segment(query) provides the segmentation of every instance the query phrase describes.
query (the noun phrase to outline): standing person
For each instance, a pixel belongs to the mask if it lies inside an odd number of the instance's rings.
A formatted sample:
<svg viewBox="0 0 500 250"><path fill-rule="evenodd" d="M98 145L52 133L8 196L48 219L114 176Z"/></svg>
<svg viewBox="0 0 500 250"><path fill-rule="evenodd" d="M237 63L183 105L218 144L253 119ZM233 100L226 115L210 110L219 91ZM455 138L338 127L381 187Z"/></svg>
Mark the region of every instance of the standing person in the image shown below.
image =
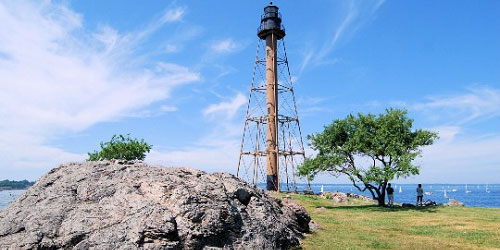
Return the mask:
<svg viewBox="0 0 500 250"><path fill-rule="evenodd" d="M417 201L416 206L418 206L420 201L420 206L422 206L423 195L424 191L423 192L422 184L418 184L418 186L416 190L417 192Z"/></svg>
<svg viewBox="0 0 500 250"><path fill-rule="evenodd" d="M386 189L388 197L388 205L389 207L393 207L394 196L393 198L394 189L391 187L391 183L388 183L388 188Z"/></svg>

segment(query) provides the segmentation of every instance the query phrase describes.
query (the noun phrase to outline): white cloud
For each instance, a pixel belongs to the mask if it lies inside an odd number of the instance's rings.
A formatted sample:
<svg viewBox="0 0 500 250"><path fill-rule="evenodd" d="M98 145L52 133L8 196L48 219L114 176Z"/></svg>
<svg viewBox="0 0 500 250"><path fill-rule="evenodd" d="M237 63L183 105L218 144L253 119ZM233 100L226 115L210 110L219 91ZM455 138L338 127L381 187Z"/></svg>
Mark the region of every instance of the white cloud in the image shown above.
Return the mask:
<svg viewBox="0 0 500 250"><path fill-rule="evenodd" d="M482 86L480 87L470 88L469 93L445 96L438 96L428 97L429 101L412 105L411 108L415 110L420 111L432 116L434 114L439 113L439 117L435 117L441 119L445 116L448 119L452 119L459 124L461 124L472 121L477 119L494 117L500 115L500 89Z"/></svg>
<svg viewBox="0 0 500 250"><path fill-rule="evenodd" d="M232 118L241 107L247 102L247 98L243 95L241 93L237 93L237 94L233 99L228 102L223 102L215 104L213 104L207 107L203 112L205 116L221 114L226 117L228 118Z"/></svg>
<svg viewBox="0 0 500 250"><path fill-rule="evenodd" d="M422 166L421 171L421 175L411 179L424 179L428 182L469 183L490 183L497 182L500 175L500 160L498 156L500 152L500 136L479 137L469 136L460 139L455 136L451 137L450 136L450 130L445 129L439 129L439 134L443 139L437 141L435 144L423 149L422 157L415 162ZM454 129L450 129L455 134Z"/></svg>
<svg viewBox="0 0 500 250"><path fill-rule="evenodd" d="M174 44L167 44L165 47L165 52L170 53L174 53L180 51L180 47L178 45Z"/></svg>
<svg viewBox="0 0 500 250"><path fill-rule="evenodd" d="M181 7L177 7L177 8L167 10L164 15L162 19L166 22L175 22L181 20L185 13L185 9Z"/></svg>
<svg viewBox="0 0 500 250"><path fill-rule="evenodd" d="M177 107L173 106L163 105L160 107L160 111L165 112L174 112L178 110Z"/></svg>
<svg viewBox="0 0 500 250"><path fill-rule="evenodd" d="M231 39L227 39L219 41L213 43L211 47L213 51L217 52L218 53L228 53L233 52L239 49L240 49L241 46L239 45Z"/></svg>
<svg viewBox="0 0 500 250"><path fill-rule="evenodd" d="M159 62L155 68L144 68L132 53L142 40L160 26L151 25L139 34L119 34L110 27L104 26L96 33L89 32L82 24L81 16L63 5L46 1L36 2L15 1L8 4L0 1L0 50L4 56L0 57L0 129L4 136L0 136L0 154L8 156L0 158L0 166L37 166L47 168L62 161L80 159L85 156L70 153L47 144L51 139L69 132L82 131L99 122L114 120L140 112L151 104L169 98L173 88L201 79L199 74L179 65ZM7 168L1 167L0 176L7 175ZM167 19L181 18L178 13Z"/></svg>
<svg viewBox="0 0 500 250"><path fill-rule="evenodd" d="M447 142L446 143L453 141L456 137L458 135L459 135L462 129L461 127L457 126L441 126L439 127L435 127L428 130L432 131L437 132L439 136L439 142L443 143Z"/></svg>
<svg viewBox="0 0 500 250"><path fill-rule="evenodd" d="M104 45L106 51L110 51L116 47L114 46L118 43L119 36L118 32L112 28L108 26L101 26L99 32L94 33L93 36L95 39Z"/></svg>
<svg viewBox="0 0 500 250"><path fill-rule="evenodd" d="M216 140L211 142L217 145L198 145L181 149L165 152L153 150L146 156L146 162L165 166L182 167L187 167L201 169L205 171L223 171L235 174L238 160L240 141L236 139L225 140L215 139Z"/></svg>

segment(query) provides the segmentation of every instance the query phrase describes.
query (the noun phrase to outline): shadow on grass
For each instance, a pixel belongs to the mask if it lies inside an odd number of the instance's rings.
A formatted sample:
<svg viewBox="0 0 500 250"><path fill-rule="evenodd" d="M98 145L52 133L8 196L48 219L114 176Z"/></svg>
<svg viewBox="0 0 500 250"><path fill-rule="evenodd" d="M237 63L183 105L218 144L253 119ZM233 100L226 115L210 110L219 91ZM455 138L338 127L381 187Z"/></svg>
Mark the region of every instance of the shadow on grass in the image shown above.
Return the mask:
<svg viewBox="0 0 500 250"><path fill-rule="evenodd" d="M334 210L357 210L368 211L387 212L391 212L412 211L417 211L422 212L433 213L437 212L437 210L438 206L418 207L402 207L398 206L394 207L383 207L376 205L347 205L345 206L316 206L316 208L324 207L325 209Z"/></svg>

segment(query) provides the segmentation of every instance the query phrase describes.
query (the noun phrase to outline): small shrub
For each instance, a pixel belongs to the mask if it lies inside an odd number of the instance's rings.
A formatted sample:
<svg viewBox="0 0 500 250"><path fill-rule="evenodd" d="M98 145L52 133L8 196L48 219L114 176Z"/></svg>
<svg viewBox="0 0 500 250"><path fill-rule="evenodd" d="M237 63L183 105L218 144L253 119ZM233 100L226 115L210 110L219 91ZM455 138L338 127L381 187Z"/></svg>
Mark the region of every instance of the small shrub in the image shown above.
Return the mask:
<svg viewBox="0 0 500 250"><path fill-rule="evenodd" d="M128 133L126 137L122 135L114 135L109 142L100 142L101 151L95 151L92 153L88 153L89 157L87 161L112 160L112 159L125 160L142 160L145 158L146 154L150 152L152 145L146 143L143 138L139 141L137 138L132 139Z"/></svg>

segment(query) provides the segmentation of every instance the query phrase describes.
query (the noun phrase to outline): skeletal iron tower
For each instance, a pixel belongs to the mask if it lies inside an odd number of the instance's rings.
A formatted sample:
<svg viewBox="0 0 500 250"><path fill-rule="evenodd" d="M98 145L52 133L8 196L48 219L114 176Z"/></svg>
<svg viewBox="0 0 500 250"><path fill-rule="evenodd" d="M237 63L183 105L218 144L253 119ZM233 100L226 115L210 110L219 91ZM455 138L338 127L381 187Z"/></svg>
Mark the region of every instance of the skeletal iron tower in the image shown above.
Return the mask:
<svg viewBox="0 0 500 250"><path fill-rule="evenodd" d="M280 183L286 184L287 191L290 191L290 184L296 193L295 176L296 166L303 162L305 154L296 106L291 74L289 69L284 40L285 30L281 24L282 19L277 7L271 3L264 10L257 33L259 39L245 121L238 166L237 175L250 181L254 184L265 181L267 190L280 191Z"/></svg>

